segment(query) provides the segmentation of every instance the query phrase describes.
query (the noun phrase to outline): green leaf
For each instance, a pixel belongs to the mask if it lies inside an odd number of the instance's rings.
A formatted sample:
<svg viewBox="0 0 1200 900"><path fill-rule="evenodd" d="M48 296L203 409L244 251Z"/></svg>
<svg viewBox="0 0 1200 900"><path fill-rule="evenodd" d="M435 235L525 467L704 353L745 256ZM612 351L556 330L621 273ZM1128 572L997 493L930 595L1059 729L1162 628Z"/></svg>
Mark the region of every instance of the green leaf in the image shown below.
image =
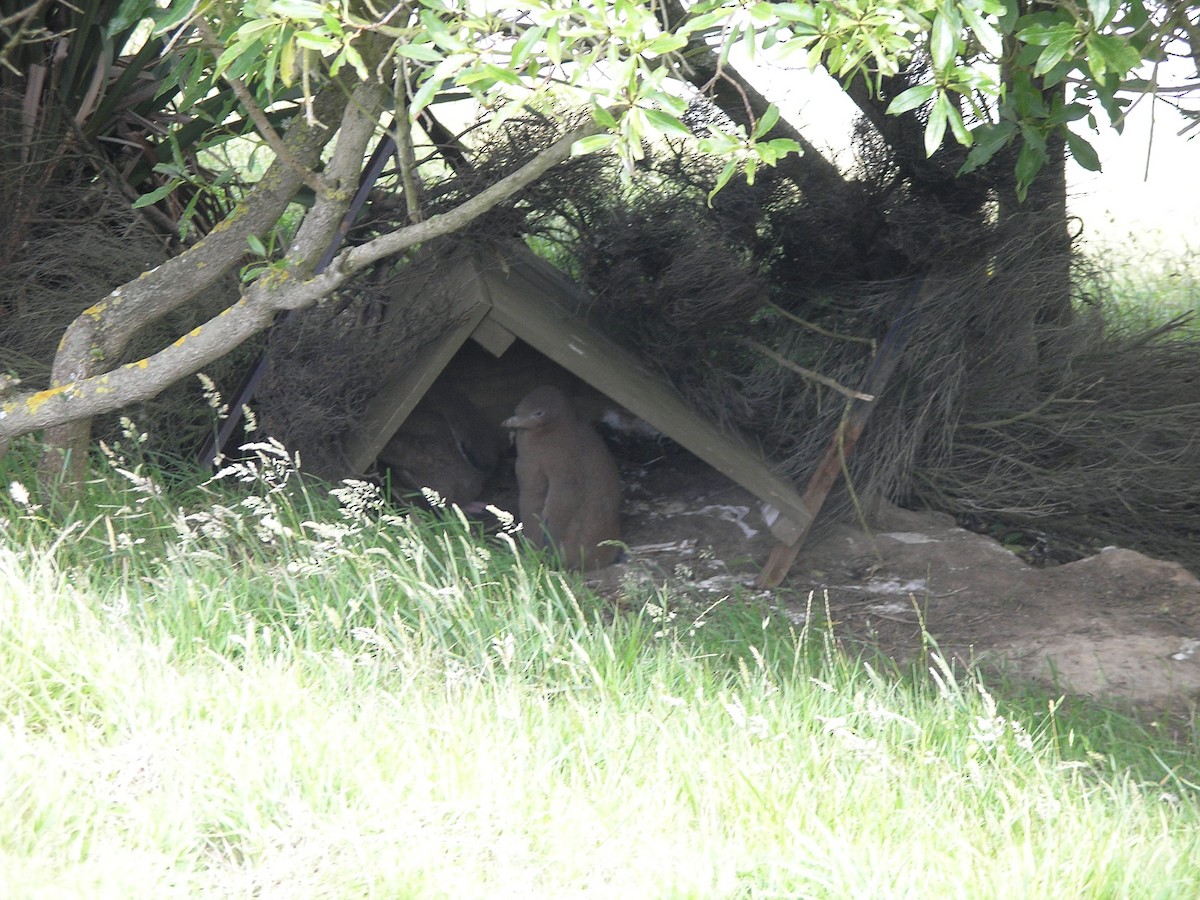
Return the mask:
<svg viewBox="0 0 1200 900"><path fill-rule="evenodd" d="M960 8L963 17L972 32L983 48L989 55L999 58L1004 53L1002 36L993 25L983 18L979 11L970 5L964 4Z"/></svg>
<svg viewBox="0 0 1200 900"><path fill-rule="evenodd" d="M519 86L523 84L520 74L512 70L489 63L483 66L483 70L492 77L495 81L515 86Z"/></svg>
<svg viewBox="0 0 1200 900"><path fill-rule="evenodd" d="M765 25L775 21L776 17L772 2L759 2L750 7L749 11L751 19L759 25Z"/></svg>
<svg viewBox="0 0 1200 900"><path fill-rule="evenodd" d="M439 77L429 77L419 88L414 95L410 103L410 118L414 121L423 109L431 103L434 97L441 89L444 83L444 79Z"/></svg>
<svg viewBox="0 0 1200 900"><path fill-rule="evenodd" d="M1110 0L1087 0L1087 5L1092 17L1094 27L1102 27L1108 23L1116 9L1117 4Z"/></svg>
<svg viewBox="0 0 1200 900"><path fill-rule="evenodd" d="M937 86L933 84L916 85L906 90L892 100L885 112L890 115L898 115L924 105L932 98Z"/></svg>
<svg viewBox="0 0 1200 900"><path fill-rule="evenodd" d="M354 45L350 43L346 43L343 47L342 52L346 59L355 70L360 80L367 83L370 79L370 74L362 57Z"/></svg>
<svg viewBox="0 0 1200 900"><path fill-rule="evenodd" d="M699 15L687 21L679 30L680 34L687 35L697 31L705 31L723 25L727 17L727 13L723 10L717 10Z"/></svg>
<svg viewBox="0 0 1200 900"><path fill-rule="evenodd" d="M973 143L973 135L967 128L962 118L961 110L957 104L952 102L947 94L943 94L947 108L947 120L953 134L960 145L968 147Z"/></svg>
<svg viewBox="0 0 1200 900"><path fill-rule="evenodd" d="M137 209L152 205L166 197L176 190L183 182L179 180L172 180L150 192L139 197L132 203L132 208Z"/></svg>
<svg viewBox="0 0 1200 900"><path fill-rule="evenodd" d="M179 4L171 3L164 12L161 18L157 19L156 23L155 32L160 34L170 30L193 15L197 4L195 0Z"/></svg>
<svg viewBox="0 0 1200 900"><path fill-rule="evenodd" d="M557 28L549 30L546 36L545 52L548 59L553 65L558 66L562 64L562 42L560 34Z"/></svg>
<svg viewBox="0 0 1200 900"><path fill-rule="evenodd" d="M809 50L806 56L806 64L809 69L815 69L822 64L829 41L827 37L820 37Z"/></svg>
<svg viewBox="0 0 1200 900"><path fill-rule="evenodd" d="M1065 37L1057 36L1045 47L1039 56L1033 70L1033 74L1038 77L1042 76L1056 66L1069 53L1073 53L1075 46L1075 35L1071 34Z"/></svg>
<svg viewBox="0 0 1200 900"><path fill-rule="evenodd" d="M940 71L952 63L955 57L961 26L961 21L951 5L946 4L939 11L934 19L931 33L930 50L934 68Z"/></svg>
<svg viewBox="0 0 1200 900"><path fill-rule="evenodd" d="M456 76L455 83L459 86L477 89L485 92L489 90L496 84L497 80L494 74L488 70L488 65L475 70L471 70L460 73Z"/></svg>
<svg viewBox="0 0 1200 900"><path fill-rule="evenodd" d="M537 45L541 43L548 29L542 26L535 26L525 30L512 47L510 63L513 68L519 68L529 57Z"/></svg>
<svg viewBox="0 0 1200 900"><path fill-rule="evenodd" d="M645 46L644 52L657 55L663 55L677 51L687 46L688 40L684 34L674 33L664 33Z"/></svg>
<svg viewBox="0 0 1200 900"><path fill-rule="evenodd" d="M249 234L246 239L248 245L252 252L259 256L266 256L268 252L266 247L258 236L253 234Z"/></svg>
<svg viewBox="0 0 1200 900"><path fill-rule="evenodd" d="M757 123L751 135L751 140L756 140L763 137L773 129L779 120L780 114L776 104L770 103Z"/></svg>
<svg viewBox="0 0 1200 900"><path fill-rule="evenodd" d="M737 165L736 161L731 161L727 163L718 177L715 185L711 192L707 195L707 205L711 208L713 199L718 192L728 183L737 170Z"/></svg>
<svg viewBox="0 0 1200 900"><path fill-rule="evenodd" d="M198 190L193 192L185 207L179 217L179 228L178 232L181 240L186 239L188 233L192 226L192 220L197 206L204 193Z"/></svg>
<svg viewBox="0 0 1200 900"><path fill-rule="evenodd" d="M324 34L312 31L296 32L295 39L296 44L301 47L314 50L321 52L337 50L338 45L336 41Z"/></svg>
<svg viewBox="0 0 1200 900"><path fill-rule="evenodd" d="M1114 4L1116 10L1122 12L1118 24L1127 31L1137 31L1145 27L1149 22L1149 17L1146 5L1142 0L1134 0L1126 5Z"/></svg>
<svg viewBox="0 0 1200 900"><path fill-rule="evenodd" d="M242 283L251 283L256 280L268 271L269 266L253 264L243 267L239 272L239 278Z"/></svg>
<svg viewBox="0 0 1200 900"><path fill-rule="evenodd" d="M1023 201L1029 185L1045 163L1046 159L1044 148L1039 148L1029 141L1027 135L1027 140L1022 146L1018 158L1016 169L1018 195Z"/></svg>
<svg viewBox="0 0 1200 900"><path fill-rule="evenodd" d="M1101 172L1101 162L1095 149L1091 143L1081 136L1074 133L1069 130L1064 130L1070 154L1079 165L1089 171Z"/></svg>
<svg viewBox="0 0 1200 900"><path fill-rule="evenodd" d="M794 153L802 156L803 150L799 142L793 139L787 138L777 138L769 141L758 144L759 147L769 147L775 155L777 159L789 154Z"/></svg>
<svg viewBox="0 0 1200 900"><path fill-rule="evenodd" d="M577 156L586 155L606 149L614 145L619 139L616 134L607 133L603 134L593 135L578 140L571 146L571 156Z"/></svg>
<svg viewBox="0 0 1200 900"><path fill-rule="evenodd" d="M630 151L633 152L635 146L639 147L645 135L645 128L646 120L643 110L635 107L629 110L622 120L622 130L631 142Z"/></svg>
<svg viewBox="0 0 1200 900"><path fill-rule="evenodd" d="M1093 33L1088 35L1085 41L1085 45L1088 67L1095 79L1103 79L1107 71L1108 67L1102 36Z"/></svg>
<svg viewBox="0 0 1200 900"><path fill-rule="evenodd" d="M421 111L427 106L433 102L436 95L441 92L447 80L457 77L466 64L472 61L471 57L460 54L443 58L432 71L427 75L414 95L410 104L410 117L414 121Z"/></svg>
<svg viewBox="0 0 1200 900"><path fill-rule="evenodd" d="M433 43L447 52L452 53L463 52L468 49L457 35L452 33L447 24L429 11L422 11L420 18L421 23L425 30L426 35Z"/></svg>
<svg viewBox="0 0 1200 900"><path fill-rule="evenodd" d="M123 0L116 12L111 18L105 30L106 34L111 37L131 27L150 15L155 9L154 0Z"/></svg>
<svg viewBox="0 0 1200 900"><path fill-rule="evenodd" d="M284 85L289 87L296 82L296 43L290 39L290 35L284 35L280 41L281 51L279 59L279 75Z"/></svg>
<svg viewBox="0 0 1200 900"><path fill-rule="evenodd" d="M257 68L260 63L263 50L263 43L261 37L242 48L242 52L237 57L226 69L225 74L230 77L241 78L253 69Z"/></svg>
<svg viewBox="0 0 1200 900"><path fill-rule="evenodd" d="M257 19L244 24L235 32L235 41L245 41L264 31L279 28L280 24L278 22L268 19Z"/></svg>
<svg viewBox="0 0 1200 900"><path fill-rule="evenodd" d="M420 44L405 44L397 45L394 49L396 55L417 61L428 62L439 62L445 56L430 43L422 43Z"/></svg>
<svg viewBox="0 0 1200 900"><path fill-rule="evenodd" d="M1055 103L1052 114L1047 119L1048 124L1060 125L1087 117L1090 113L1089 107L1082 103L1076 102L1068 104Z"/></svg>
<svg viewBox="0 0 1200 900"><path fill-rule="evenodd" d="M924 139L925 150L928 157L933 155L942 143L947 125L950 104L944 92L939 92L938 98L934 104L925 128Z"/></svg>
<svg viewBox="0 0 1200 900"><path fill-rule="evenodd" d="M313 20L318 21L322 19L324 10L320 4L306 0L274 0L267 8L267 14L287 18Z"/></svg>
<svg viewBox="0 0 1200 900"><path fill-rule="evenodd" d="M718 132L700 140L697 147L701 152L719 156L726 156L740 149L742 145L741 141L729 135Z"/></svg>
<svg viewBox="0 0 1200 900"><path fill-rule="evenodd" d="M1015 124L1005 121L996 125L986 124L972 130L974 145L956 175L961 176L974 171L992 159L997 152L1005 147L1015 130Z"/></svg>
<svg viewBox="0 0 1200 900"><path fill-rule="evenodd" d="M693 136L692 132L675 116L660 110L652 109L644 109L643 112L649 124L663 134L689 138Z"/></svg>
<svg viewBox="0 0 1200 900"><path fill-rule="evenodd" d="M1057 39L1069 34L1075 36L1077 32L1075 25L1069 22L1055 20L1044 23L1040 23L1031 25L1020 30L1016 36L1022 43L1045 47ZM1026 17L1032 19L1036 17Z"/></svg>
<svg viewBox="0 0 1200 900"><path fill-rule="evenodd" d="M280 59L285 45L278 41L273 41L268 50L267 56L260 70L263 80L263 89L268 96L273 93L276 80L279 75L280 67Z"/></svg>
<svg viewBox="0 0 1200 900"><path fill-rule="evenodd" d="M601 106L597 103L593 102L591 111L594 121L606 128L616 130L619 124L609 110Z"/></svg>
<svg viewBox="0 0 1200 900"><path fill-rule="evenodd" d="M247 44L240 42L235 42L225 49L218 58L216 64L216 72L223 73L243 53L247 51Z"/></svg>
<svg viewBox="0 0 1200 900"><path fill-rule="evenodd" d="M814 27L818 27L820 20L820 14L814 5L794 3L775 3L774 7L775 13L780 19L786 22L801 23Z"/></svg>
<svg viewBox="0 0 1200 900"><path fill-rule="evenodd" d="M1143 60L1142 53L1135 47L1131 45L1126 37L1115 35L1105 35L1100 38L1101 51L1109 68L1123 78L1131 70L1140 65Z"/></svg>

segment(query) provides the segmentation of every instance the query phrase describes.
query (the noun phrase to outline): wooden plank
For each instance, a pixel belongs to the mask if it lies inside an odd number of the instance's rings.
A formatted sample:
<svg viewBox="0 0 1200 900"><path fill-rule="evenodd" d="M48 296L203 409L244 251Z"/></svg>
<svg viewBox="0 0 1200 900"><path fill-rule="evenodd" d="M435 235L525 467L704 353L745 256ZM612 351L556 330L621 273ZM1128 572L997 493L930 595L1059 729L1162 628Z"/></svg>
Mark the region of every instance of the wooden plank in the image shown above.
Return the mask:
<svg viewBox="0 0 1200 900"><path fill-rule="evenodd" d="M360 474L367 470L387 442L402 424L449 361L470 336L488 312L487 303L478 303L470 309L462 319L436 339L428 344L396 375L380 388L356 428L342 436L343 456L351 473Z"/></svg>
<svg viewBox="0 0 1200 900"><path fill-rule="evenodd" d="M501 326L491 317L485 317L471 334L471 338L479 344L493 356L498 358L509 348L516 339L514 334Z"/></svg>
<svg viewBox="0 0 1200 900"><path fill-rule="evenodd" d="M759 453L735 441L689 408L667 384L644 368L635 357L568 312L551 297L579 289L542 261L516 258L506 271L480 266L493 305L489 318L598 389L752 493L779 513L769 525L774 537L789 544L807 529L812 518L792 484L773 472Z"/></svg>

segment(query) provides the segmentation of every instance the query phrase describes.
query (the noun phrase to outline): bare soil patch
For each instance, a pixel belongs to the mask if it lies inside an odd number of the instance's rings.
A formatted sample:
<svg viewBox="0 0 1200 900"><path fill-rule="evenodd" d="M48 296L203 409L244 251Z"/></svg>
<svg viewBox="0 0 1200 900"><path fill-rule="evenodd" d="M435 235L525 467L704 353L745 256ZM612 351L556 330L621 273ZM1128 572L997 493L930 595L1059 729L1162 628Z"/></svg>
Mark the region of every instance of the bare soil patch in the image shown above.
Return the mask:
<svg viewBox="0 0 1200 900"><path fill-rule="evenodd" d="M667 580L699 599L757 595L798 623L811 605L829 613L841 640L868 644L905 663L924 651L923 628L947 657L1041 683L1053 692L1083 695L1143 708L1185 712L1200 693L1200 580L1179 564L1154 559L1134 551L1113 547L1076 562L1042 568L1032 567L993 539L959 528L947 514L890 508L868 530L838 524L811 538L783 586L771 592L755 592L754 581L773 543L754 496L690 455L680 451L641 465L625 463L624 531L630 559L599 573L592 583L603 593L618 597L630 578Z"/></svg>

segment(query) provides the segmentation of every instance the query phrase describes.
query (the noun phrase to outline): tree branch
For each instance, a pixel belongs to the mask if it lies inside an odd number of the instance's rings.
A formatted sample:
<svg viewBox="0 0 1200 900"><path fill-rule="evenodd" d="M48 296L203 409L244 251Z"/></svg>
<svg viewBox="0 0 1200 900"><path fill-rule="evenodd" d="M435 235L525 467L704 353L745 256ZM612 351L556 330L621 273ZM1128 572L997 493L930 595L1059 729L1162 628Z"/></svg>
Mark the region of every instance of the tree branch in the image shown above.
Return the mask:
<svg viewBox="0 0 1200 900"><path fill-rule="evenodd" d="M826 337L844 341L864 344L875 349L875 341L871 339L853 335L846 335L826 329L817 324L804 319L794 314L772 302L765 304L774 311L804 328Z"/></svg>
<svg viewBox="0 0 1200 900"><path fill-rule="evenodd" d="M67 329L61 341L51 371L50 389L63 388L104 371L122 356L132 337L141 329L178 308L221 279L245 256L248 235L260 236L273 228L302 183L297 174L277 158L242 202L205 237L179 255L122 286L78 316ZM49 478L65 474L67 483L81 483L84 476L85 450L90 434L90 423L86 414L60 417L45 434L46 449L40 469ZM329 128L313 126L298 117L288 130L286 141L294 159L316 165L323 149L334 133ZM341 84L332 84L314 100L332 116L345 107L348 98Z"/></svg>
<svg viewBox="0 0 1200 900"><path fill-rule="evenodd" d="M511 173L452 210L346 250L334 260L333 268L348 267L352 272L383 258L397 254L416 245L458 230L539 179L549 170L570 157L572 147L579 139L602 132L605 128L592 120L571 132L517 170Z"/></svg>
<svg viewBox="0 0 1200 900"><path fill-rule="evenodd" d="M327 250L331 239L338 229L353 197L363 165L368 142L377 131L387 95L386 87L377 83L359 85L344 111L337 131L338 139L333 153L326 166L325 179L330 188L324 196L318 196L313 206L305 216L286 255L287 266L308 274Z"/></svg>
<svg viewBox="0 0 1200 900"><path fill-rule="evenodd" d="M30 26L42 13L49 0L35 0L30 5L8 16L0 18L0 28L6 29L14 25L18 26L11 32L9 39L0 50L0 64L19 77L23 74L11 61L17 50L23 43L32 43L41 39L34 36L36 30Z"/></svg>
<svg viewBox="0 0 1200 900"><path fill-rule="evenodd" d="M851 399L866 401L873 401L875 396L843 386L835 380L809 369L800 366L780 354L760 343L751 339L739 338L737 342L754 350L767 357L777 364L807 379L825 386Z"/></svg>
<svg viewBox="0 0 1200 900"><path fill-rule="evenodd" d="M0 441L42 428L49 428L92 418L154 395L182 378L197 371L272 324L277 312L308 307L325 298L355 273L328 271L305 281L289 278L287 270L272 270L249 287L238 302L158 352L109 372L79 379L38 392L20 395L0 404Z"/></svg>
<svg viewBox="0 0 1200 900"><path fill-rule="evenodd" d="M264 236L274 227L303 182L292 169L277 159L227 218L193 246L118 289L85 312L72 323L63 342L76 344L86 336L86 345L81 348L90 358L114 360L122 354L129 340L138 330L180 307L225 276L246 255L248 236ZM289 128L286 139L292 158L315 166L334 131L310 126L298 116ZM341 85L331 85L316 100L326 116L338 116L348 100Z"/></svg>
<svg viewBox="0 0 1200 900"><path fill-rule="evenodd" d="M304 165L292 155L290 148L275 129L241 78L225 73L221 77L231 87L258 131L281 163L289 168L307 186L318 196L324 195L328 189L324 179L308 166ZM224 49L204 18L196 18L196 27L215 60L219 60ZM309 124L320 125L319 119Z"/></svg>
<svg viewBox="0 0 1200 900"><path fill-rule="evenodd" d="M376 261L459 229L540 178L551 168L569 157L575 141L604 130L592 121L571 132L529 162L453 210L344 251L323 273L302 280L291 275L303 269L298 263L317 242L316 230L297 236L292 266L275 268L246 289L242 300L156 354L106 373L84 377L39 392L20 395L0 404L0 442L36 430L84 420L151 396L225 354L272 323L277 312L309 307L332 293L358 271ZM359 159L368 136L369 105L353 104L354 109L347 110L339 143L349 149L336 154L330 166L355 156L351 149L360 139ZM331 215L337 206L335 193L317 205L328 205Z"/></svg>
<svg viewBox="0 0 1200 900"><path fill-rule="evenodd" d="M394 102L395 116L393 122L394 133L393 137L396 147L403 191L409 222L416 223L422 219L415 155L412 138L412 124L410 120L407 92L406 66L405 61L401 60L395 74Z"/></svg>

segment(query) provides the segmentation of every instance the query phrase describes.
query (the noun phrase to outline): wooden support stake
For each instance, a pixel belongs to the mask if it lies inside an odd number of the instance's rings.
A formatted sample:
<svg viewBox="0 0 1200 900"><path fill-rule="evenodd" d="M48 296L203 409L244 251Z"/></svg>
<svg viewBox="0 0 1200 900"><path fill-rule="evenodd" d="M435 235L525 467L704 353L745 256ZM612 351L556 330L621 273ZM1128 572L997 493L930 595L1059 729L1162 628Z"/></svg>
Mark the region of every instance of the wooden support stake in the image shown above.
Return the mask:
<svg viewBox="0 0 1200 900"><path fill-rule="evenodd" d="M860 438L880 396L895 370L909 338L913 304L923 284L922 280L914 288L910 300L892 325L875 355L870 368L864 377L861 392L871 396L872 400L851 399L825 453L808 482L802 501L809 514L798 537L789 543L779 542L773 549L757 581L758 588L777 587L789 572L821 507L841 472L843 464Z"/></svg>

